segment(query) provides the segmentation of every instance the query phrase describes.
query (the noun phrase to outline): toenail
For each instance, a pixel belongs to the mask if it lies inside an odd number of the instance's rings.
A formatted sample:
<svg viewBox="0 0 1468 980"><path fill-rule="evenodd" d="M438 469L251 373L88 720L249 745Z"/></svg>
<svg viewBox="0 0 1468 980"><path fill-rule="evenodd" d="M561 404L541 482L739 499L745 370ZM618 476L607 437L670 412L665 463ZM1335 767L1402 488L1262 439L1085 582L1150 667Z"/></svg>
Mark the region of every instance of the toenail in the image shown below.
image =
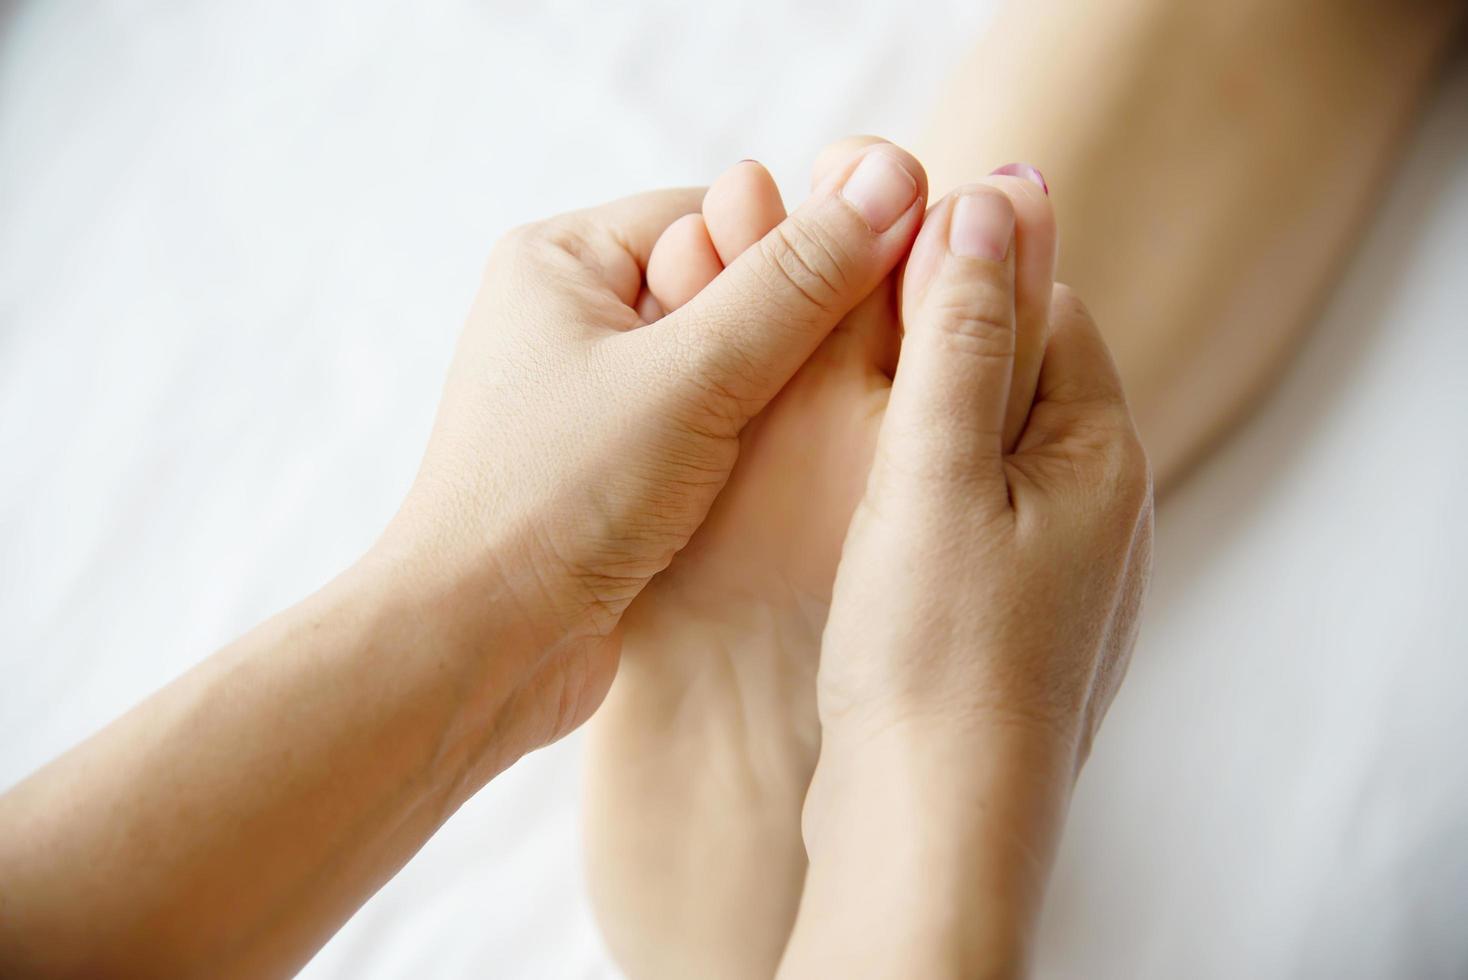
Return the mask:
<svg viewBox="0 0 1468 980"><path fill-rule="evenodd" d="M912 205L918 194L917 180L893 154L877 149L865 155L843 185L841 194L861 215L873 232L880 234L890 228Z"/></svg>
<svg viewBox="0 0 1468 980"><path fill-rule="evenodd" d="M954 203L949 230L949 248L955 255L981 258L1002 263L1006 258L1013 235L1015 219L1012 205L1004 195L996 190L961 195Z"/></svg>
<svg viewBox="0 0 1468 980"><path fill-rule="evenodd" d="M1049 192L1048 185L1043 175L1038 168L1026 163L1010 163L993 170L991 175L1013 176L1026 179L1039 186L1048 196Z"/></svg>

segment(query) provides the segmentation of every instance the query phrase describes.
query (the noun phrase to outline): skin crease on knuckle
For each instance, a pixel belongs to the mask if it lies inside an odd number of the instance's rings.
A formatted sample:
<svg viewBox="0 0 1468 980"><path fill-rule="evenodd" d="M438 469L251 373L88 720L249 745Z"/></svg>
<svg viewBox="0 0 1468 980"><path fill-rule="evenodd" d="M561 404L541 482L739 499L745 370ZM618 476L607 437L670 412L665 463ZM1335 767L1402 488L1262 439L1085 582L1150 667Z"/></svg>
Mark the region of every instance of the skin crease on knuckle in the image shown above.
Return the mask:
<svg viewBox="0 0 1468 980"><path fill-rule="evenodd" d="M710 352L689 344L687 355L667 359L668 368L652 372L654 376L646 380L646 387L653 390L667 378L679 379L669 397L658 401L658 417L673 424L677 431L690 438L715 442L736 443L744 422L758 407L757 401L745 394L756 381L746 376L743 365L749 356L726 349ZM627 374L632 378L644 378L647 374L634 365ZM672 364L688 365L674 368ZM731 368L731 362L741 365Z"/></svg>
<svg viewBox="0 0 1468 980"><path fill-rule="evenodd" d="M626 377L639 379L653 391L664 386L669 379L679 379L687 383L674 386L686 396L680 415L699 428L726 437L737 436L740 425L757 411L764 401L748 393L769 390L768 370L761 367L761 358L739 339L747 332L743 310L709 303L677 310L667 317L668 339L648 356L645 348L636 349L636 359L626 362Z"/></svg>
<svg viewBox="0 0 1468 980"><path fill-rule="evenodd" d="M924 305L931 313L937 340L945 351L955 354L1006 360L1013 358L1016 348L1013 301L995 290L970 285L958 286L934 285L924 300Z"/></svg>
<svg viewBox="0 0 1468 980"><path fill-rule="evenodd" d="M1013 514L1006 501L986 499L997 488L979 479L974 464L948 449L947 442L939 433L925 432L879 444L870 472L867 491L863 503L875 519L891 525L895 531L927 542L934 547L942 547L955 539L955 528L963 528L963 535L996 542L1013 528ZM890 442L901 443L894 449Z"/></svg>
<svg viewBox="0 0 1468 980"><path fill-rule="evenodd" d="M547 240L552 233L552 221L544 220L516 226L501 236L492 249L486 267L486 275L493 278L494 274L508 269L534 265L546 250Z"/></svg>
<svg viewBox="0 0 1468 980"><path fill-rule="evenodd" d="M1089 401L1080 407L1047 401L1036 406L1031 415L1029 430L1021 441L1019 452L1006 461L1017 482L1031 491L1027 496L1055 495L1083 500L1109 510L1134 512L1142 500L1150 497L1151 487L1150 468L1125 405L1108 401ZM1038 433L1037 445L1029 439Z"/></svg>
<svg viewBox="0 0 1468 980"><path fill-rule="evenodd" d="M849 293L846 269L850 267L849 257L839 253L831 243L840 239L812 218L807 218L802 228L792 232L782 223L757 244L766 268L779 271L785 280L803 296L814 312L825 318L831 318L841 311L837 308L840 297ZM771 295L781 295L785 291L776 289Z"/></svg>

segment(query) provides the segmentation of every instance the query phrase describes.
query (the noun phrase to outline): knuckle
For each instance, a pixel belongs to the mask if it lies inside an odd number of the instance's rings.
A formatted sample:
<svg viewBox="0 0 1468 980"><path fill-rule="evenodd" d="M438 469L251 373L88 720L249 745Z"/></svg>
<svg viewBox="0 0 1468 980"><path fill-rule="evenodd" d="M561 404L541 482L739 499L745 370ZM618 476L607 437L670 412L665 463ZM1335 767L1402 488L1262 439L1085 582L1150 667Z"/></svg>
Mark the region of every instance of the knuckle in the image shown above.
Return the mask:
<svg viewBox="0 0 1468 980"><path fill-rule="evenodd" d="M986 288L936 289L928 299L929 320L934 338L946 351L954 354L990 359L1008 359L1014 357L1016 341L1012 300L1006 290Z"/></svg>
<svg viewBox="0 0 1468 980"><path fill-rule="evenodd" d="M1105 468L1102 482L1107 491L1107 496L1117 510L1134 518L1140 516L1149 508L1153 495L1153 478L1147 454L1134 428L1129 425L1116 433L1105 456Z"/></svg>
<svg viewBox="0 0 1468 980"><path fill-rule="evenodd" d="M502 235L492 251L490 263L517 266L542 263L557 254L577 255L582 248L581 240L574 227L567 220L555 218L518 225Z"/></svg>
<svg viewBox="0 0 1468 980"><path fill-rule="evenodd" d="M688 331L699 339L685 342L676 376L682 378L695 394L700 403L712 406L719 412L729 411L739 418L745 418L757 411L771 385L769 368L741 337L737 328L717 327L698 332Z"/></svg>
<svg viewBox="0 0 1468 980"><path fill-rule="evenodd" d="M668 385L676 395L676 417L685 421L691 430L705 430L722 436L738 432L744 421L756 413L763 403L758 394L769 387L756 357L735 338L714 339L712 329L672 331L669 342L661 346L662 353L632 370L632 375L644 379L649 390L659 390Z"/></svg>
<svg viewBox="0 0 1468 980"><path fill-rule="evenodd" d="M518 225L512 228L501 237L495 249L514 257L522 256L529 250L537 248L548 233L547 222L541 221Z"/></svg>
<svg viewBox="0 0 1468 980"><path fill-rule="evenodd" d="M519 269L531 264L541 246L544 231L544 222L537 222L517 226L504 233L495 244L485 267L485 277L489 279L496 271Z"/></svg>
<svg viewBox="0 0 1468 980"><path fill-rule="evenodd" d="M724 354L718 367L704 367L690 375L690 381L697 396L695 400L705 418L717 423L717 431L731 431L736 434L743 422L757 413L763 401L750 393L759 389L761 385L747 357L730 352Z"/></svg>
<svg viewBox="0 0 1468 980"><path fill-rule="evenodd" d="M943 517L943 537L952 537L952 527L947 521L962 514L966 520L988 523L1011 515L1003 475L968 455L954 450L941 435L930 433L911 433L897 446L879 444L868 476L868 497L894 506L897 502L914 507L920 514Z"/></svg>
<svg viewBox="0 0 1468 980"><path fill-rule="evenodd" d="M765 268L802 296L807 304L823 314L833 314L840 311L841 299L850 291L849 258L822 227L808 222L802 226L787 221L778 226L757 244Z"/></svg>
<svg viewBox="0 0 1468 980"><path fill-rule="evenodd" d="M1053 285L1051 307L1053 317L1068 319L1094 324L1094 318L1088 307L1070 286L1064 283L1057 282Z"/></svg>

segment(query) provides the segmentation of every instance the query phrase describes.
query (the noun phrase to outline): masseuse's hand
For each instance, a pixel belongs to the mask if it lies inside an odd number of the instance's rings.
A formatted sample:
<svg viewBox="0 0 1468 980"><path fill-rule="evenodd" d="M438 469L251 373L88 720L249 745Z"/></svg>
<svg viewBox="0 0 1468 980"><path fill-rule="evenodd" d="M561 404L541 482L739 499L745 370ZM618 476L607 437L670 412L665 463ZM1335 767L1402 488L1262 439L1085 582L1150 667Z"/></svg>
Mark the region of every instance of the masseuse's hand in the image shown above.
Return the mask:
<svg viewBox="0 0 1468 980"><path fill-rule="evenodd" d="M256 628L89 740L0 796L0 975L272 976L294 972L478 788L521 755L581 722L601 700L616 665L616 623L627 603L690 537L730 472L743 423L774 395L839 319L892 270L907 251L923 215L924 176L914 160L893 149L873 156L847 180L793 214L694 302L650 325L637 313L646 257L664 227L700 204L696 191L659 192L522 228L496 248L455 361L432 442L408 500L376 547L320 592Z"/></svg>
<svg viewBox="0 0 1468 980"><path fill-rule="evenodd" d="M584 720L600 701L615 669L618 619L628 603L692 536L731 471L742 426L774 396L838 321L904 258L924 214L925 176L914 158L891 146L866 160L843 185L813 198L747 252L694 301L648 325L636 310L649 308L642 275L652 245L671 220L699 209L699 191L656 192L521 228L496 248L454 364L430 447L405 511L385 539L383 553L406 559L426 586L431 616L466 636L475 637L488 594L508 599L494 608L498 636L511 616L524 635L513 644L535 657L534 670L501 726L523 750L555 738Z"/></svg>
<svg viewBox="0 0 1468 980"><path fill-rule="evenodd" d="M823 743L804 816L810 863L805 895L783 972L790 976L1011 976L1019 974L1073 780L1125 669L1150 564L1152 509L1149 473L1112 362L1089 314L1063 286L1056 288L1037 394L1015 452L1005 453L1002 437L1015 342L1013 210L1008 196L993 187L973 186L942 200L924 224L904 274L904 345L865 498L853 521L840 563L818 677Z"/></svg>

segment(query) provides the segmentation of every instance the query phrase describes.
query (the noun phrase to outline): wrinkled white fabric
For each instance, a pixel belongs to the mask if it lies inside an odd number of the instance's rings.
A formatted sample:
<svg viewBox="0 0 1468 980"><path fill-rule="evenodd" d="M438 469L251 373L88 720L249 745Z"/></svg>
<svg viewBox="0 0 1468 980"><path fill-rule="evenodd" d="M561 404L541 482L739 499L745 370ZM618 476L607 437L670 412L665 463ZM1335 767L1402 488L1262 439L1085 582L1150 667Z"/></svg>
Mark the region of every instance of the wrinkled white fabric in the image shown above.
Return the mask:
<svg viewBox="0 0 1468 980"><path fill-rule="evenodd" d="M11 784L249 626L316 587L370 544L411 479L457 331L490 243L512 223L658 185L704 182L741 156L768 160L791 200L804 193L806 167L825 140L858 130L911 138L939 81L986 23L988 3L649 3L127 2L11 4L0 31L0 785ZM1076 799L1043 937L1039 976L1101 978L1443 977L1468 975L1468 624L1468 438L1468 63L1455 71L1316 331L1266 407L1161 511L1155 589L1130 680L1109 718ZM614 977L586 907L577 834L578 739L527 758L465 808L307 967L309 977Z"/></svg>

